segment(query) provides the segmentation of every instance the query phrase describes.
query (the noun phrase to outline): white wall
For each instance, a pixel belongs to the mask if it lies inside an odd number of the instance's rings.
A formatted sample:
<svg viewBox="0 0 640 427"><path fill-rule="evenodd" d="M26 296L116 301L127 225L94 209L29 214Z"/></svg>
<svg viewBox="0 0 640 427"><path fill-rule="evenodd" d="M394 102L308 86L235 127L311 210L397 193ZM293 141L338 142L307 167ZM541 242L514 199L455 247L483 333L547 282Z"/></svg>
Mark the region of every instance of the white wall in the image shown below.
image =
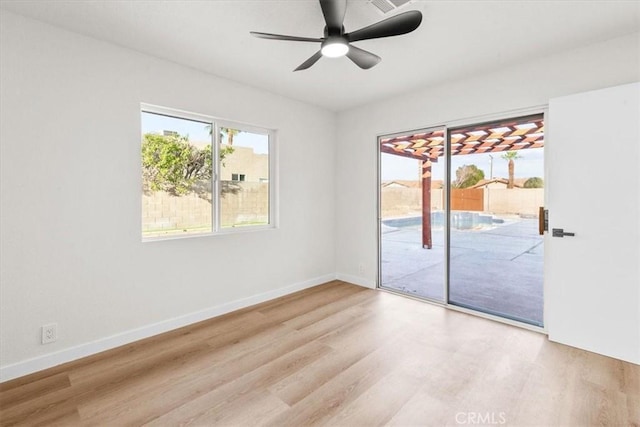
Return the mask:
<svg viewBox="0 0 640 427"><path fill-rule="evenodd" d="M409 130L456 121L547 104L550 98L640 80L640 34L636 33L554 56L533 59L529 62L468 79L413 92L384 101L343 112L338 116L338 142L340 149L336 154L336 263L338 275L365 286L375 287L377 270L377 206L377 158L376 135Z"/></svg>
<svg viewBox="0 0 640 427"><path fill-rule="evenodd" d="M0 362L5 379L228 310L333 278L335 271L334 212L334 157L335 114L53 27L2 10L0 27L1 77L1 213ZM165 106L276 129L279 147L280 228L276 230L141 244L140 113L140 102ZM58 322L58 342L46 345L39 345L40 325Z"/></svg>

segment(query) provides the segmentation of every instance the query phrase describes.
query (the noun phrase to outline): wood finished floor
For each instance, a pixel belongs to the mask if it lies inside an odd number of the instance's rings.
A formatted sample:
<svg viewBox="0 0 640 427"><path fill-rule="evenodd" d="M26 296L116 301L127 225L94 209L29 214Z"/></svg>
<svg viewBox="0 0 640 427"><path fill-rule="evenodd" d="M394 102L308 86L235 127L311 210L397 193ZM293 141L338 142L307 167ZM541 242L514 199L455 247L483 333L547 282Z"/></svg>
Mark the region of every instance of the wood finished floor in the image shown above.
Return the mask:
<svg viewBox="0 0 640 427"><path fill-rule="evenodd" d="M285 426L322 425L362 426L379 425L405 426L486 425L585 426L589 425L640 426L640 366L549 342L546 336L383 292L370 290L337 281L12 381L0 385L0 425L144 425L155 426L192 425Z"/></svg>

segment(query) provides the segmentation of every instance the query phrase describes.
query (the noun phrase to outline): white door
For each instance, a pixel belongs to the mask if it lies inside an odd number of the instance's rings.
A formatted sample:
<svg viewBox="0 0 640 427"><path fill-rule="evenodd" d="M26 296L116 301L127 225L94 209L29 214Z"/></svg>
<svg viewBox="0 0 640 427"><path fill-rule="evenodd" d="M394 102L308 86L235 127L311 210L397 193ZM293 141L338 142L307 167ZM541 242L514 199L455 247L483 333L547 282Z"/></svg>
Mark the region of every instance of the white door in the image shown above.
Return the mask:
<svg viewBox="0 0 640 427"><path fill-rule="evenodd" d="M551 99L547 118L546 159L548 184L547 193L547 207L549 211L549 231L545 238L545 322L551 340L616 358L640 364L640 82L616 87ZM576 234L575 236L551 237L553 228Z"/></svg>

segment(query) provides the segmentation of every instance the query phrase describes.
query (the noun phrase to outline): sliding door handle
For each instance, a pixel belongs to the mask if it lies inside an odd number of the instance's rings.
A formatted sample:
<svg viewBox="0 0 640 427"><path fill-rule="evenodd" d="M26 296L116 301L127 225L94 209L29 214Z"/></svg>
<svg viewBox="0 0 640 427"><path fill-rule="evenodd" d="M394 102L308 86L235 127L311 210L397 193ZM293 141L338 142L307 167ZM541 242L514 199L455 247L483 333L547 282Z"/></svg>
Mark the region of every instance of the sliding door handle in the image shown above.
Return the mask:
<svg viewBox="0 0 640 427"><path fill-rule="evenodd" d="M538 217L538 221L539 235L544 235L544 231L548 231L548 211L544 207L540 207L539 210Z"/></svg>
<svg viewBox="0 0 640 427"><path fill-rule="evenodd" d="M552 236L555 237L560 237L571 236L571 237L575 236L575 233L571 232L564 232L564 229L558 229L554 228L553 230L552 228Z"/></svg>

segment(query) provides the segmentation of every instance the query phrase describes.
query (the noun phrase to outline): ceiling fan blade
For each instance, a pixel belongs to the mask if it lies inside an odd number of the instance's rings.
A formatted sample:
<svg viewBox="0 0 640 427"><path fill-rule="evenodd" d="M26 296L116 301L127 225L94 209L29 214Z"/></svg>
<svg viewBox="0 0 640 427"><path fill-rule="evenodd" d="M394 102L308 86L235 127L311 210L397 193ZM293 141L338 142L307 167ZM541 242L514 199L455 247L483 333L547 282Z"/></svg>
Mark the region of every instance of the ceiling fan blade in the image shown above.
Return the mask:
<svg viewBox="0 0 640 427"><path fill-rule="evenodd" d="M356 65L363 69L369 69L378 64L382 59L378 56L365 50L358 48L350 44L349 49L346 55L349 59L353 61Z"/></svg>
<svg viewBox="0 0 640 427"><path fill-rule="evenodd" d="M250 34L256 37L260 38L276 40L292 41L309 42L321 42L324 40L320 38L312 38L292 36L283 35L267 33L257 32L251 31Z"/></svg>
<svg viewBox="0 0 640 427"><path fill-rule="evenodd" d="M345 35L349 42L386 37L400 35L414 31L420 24L422 20L422 14L418 11L408 11L389 18Z"/></svg>
<svg viewBox="0 0 640 427"><path fill-rule="evenodd" d="M346 10L346 0L320 0L320 3L327 27L329 30L329 35L336 31L340 33L342 32L343 23Z"/></svg>
<svg viewBox="0 0 640 427"><path fill-rule="evenodd" d="M318 51L294 70L295 71L305 70L309 68L317 62L322 56L322 55L321 51Z"/></svg>

